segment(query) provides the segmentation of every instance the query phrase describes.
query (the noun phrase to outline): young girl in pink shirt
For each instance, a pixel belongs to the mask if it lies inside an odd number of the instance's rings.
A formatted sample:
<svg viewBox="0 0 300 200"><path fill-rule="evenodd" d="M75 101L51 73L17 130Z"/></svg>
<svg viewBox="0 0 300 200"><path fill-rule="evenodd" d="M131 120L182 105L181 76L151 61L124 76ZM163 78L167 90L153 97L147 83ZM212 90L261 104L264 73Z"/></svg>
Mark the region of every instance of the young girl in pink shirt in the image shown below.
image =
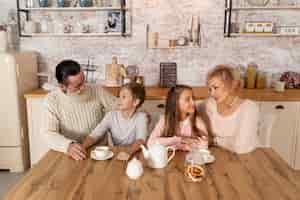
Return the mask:
<svg viewBox="0 0 300 200"><path fill-rule="evenodd" d="M172 146L180 150L189 151L195 146L199 146L203 148L207 148L208 144L208 135L206 127L202 119L197 114L194 101L192 88L188 86L182 85L178 85L171 88L168 93L166 103L165 114L160 119L156 125L150 136L148 142L148 146L156 142L156 141L163 145L168 146Z"/></svg>

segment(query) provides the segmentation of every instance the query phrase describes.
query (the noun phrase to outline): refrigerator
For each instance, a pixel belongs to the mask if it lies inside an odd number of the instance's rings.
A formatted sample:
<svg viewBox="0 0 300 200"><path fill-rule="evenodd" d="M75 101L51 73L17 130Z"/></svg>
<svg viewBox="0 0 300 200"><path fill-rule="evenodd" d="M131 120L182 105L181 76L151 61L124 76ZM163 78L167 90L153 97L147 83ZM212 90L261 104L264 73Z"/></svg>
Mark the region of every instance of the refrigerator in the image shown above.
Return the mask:
<svg viewBox="0 0 300 200"><path fill-rule="evenodd" d="M0 90L1 94L0 101L0 169L9 170L12 172L21 172L29 167L29 146L27 129L26 104L24 94L34 89L38 88L37 68L37 54L34 52L28 52L6 53L0 52Z"/></svg>

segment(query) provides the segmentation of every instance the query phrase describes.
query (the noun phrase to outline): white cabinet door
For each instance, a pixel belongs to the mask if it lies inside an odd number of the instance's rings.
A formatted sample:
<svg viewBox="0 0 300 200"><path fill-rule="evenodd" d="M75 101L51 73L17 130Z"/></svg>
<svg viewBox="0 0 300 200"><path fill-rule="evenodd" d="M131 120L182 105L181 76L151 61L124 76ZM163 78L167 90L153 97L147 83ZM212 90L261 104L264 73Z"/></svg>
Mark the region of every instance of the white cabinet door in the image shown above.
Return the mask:
<svg viewBox="0 0 300 200"><path fill-rule="evenodd" d="M294 158L294 169L300 170L300 107L299 105L299 110L297 120L297 127L295 135L295 138L296 144Z"/></svg>
<svg viewBox="0 0 300 200"><path fill-rule="evenodd" d="M296 102L260 102L260 110L261 118L263 122L263 127L269 127L270 131L270 134L264 138L265 142L269 144L291 167L294 167L295 143L295 135L297 127L297 120L299 112L299 104ZM264 130L260 129L260 133Z"/></svg>
<svg viewBox="0 0 300 200"><path fill-rule="evenodd" d="M41 131L41 128L43 121L42 122L43 116L43 104L44 98L42 97L34 97L30 98L27 98L27 108L28 120L29 138L30 152L30 156L31 166L38 162L49 150Z"/></svg>

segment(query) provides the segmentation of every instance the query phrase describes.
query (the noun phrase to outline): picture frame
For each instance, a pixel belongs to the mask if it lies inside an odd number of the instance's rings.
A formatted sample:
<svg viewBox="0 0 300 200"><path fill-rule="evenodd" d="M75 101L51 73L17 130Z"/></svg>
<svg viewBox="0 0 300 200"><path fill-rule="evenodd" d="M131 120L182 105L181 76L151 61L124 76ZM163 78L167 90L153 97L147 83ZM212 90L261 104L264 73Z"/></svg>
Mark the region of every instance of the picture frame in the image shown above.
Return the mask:
<svg viewBox="0 0 300 200"><path fill-rule="evenodd" d="M108 12L107 13L107 18L105 27L105 31L106 33L111 32L121 32L121 16L122 16L120 11L110 11Z"/></svg>

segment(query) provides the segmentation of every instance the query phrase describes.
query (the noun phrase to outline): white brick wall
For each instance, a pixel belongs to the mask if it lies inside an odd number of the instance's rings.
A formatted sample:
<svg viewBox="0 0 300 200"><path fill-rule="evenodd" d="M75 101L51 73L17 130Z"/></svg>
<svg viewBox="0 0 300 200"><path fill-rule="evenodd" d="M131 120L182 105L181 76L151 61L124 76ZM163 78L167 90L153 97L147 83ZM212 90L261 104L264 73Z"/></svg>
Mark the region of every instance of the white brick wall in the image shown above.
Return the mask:
<svg viewBox="0 0 300 200"><path fill-rule="evenodd" d="M224 0L133 0L133 35L129 38L110 37L102 38L54 38L22 38L21 43L22 49L39 51L40 55L41 70L54 70L55 65L61 60L65 58L71 58L83 62L87 61L88 56L94 57L94 63L103 66L107 63L110 63L112 55L118 55L121 63L128 64L137 64L140 68L142 75L145 75L146 84L154 84L158 81L159 71L159 63L166 61L173 61L178 63L178 78L179 82L194 85L199 85L204 84L206 74L208 70L217 64L225 63L236 64L246 64L253 61L266 71L274 71L295 70L300 71L300 38L223 38L224 8ZM186 33L188 19L193 14L197 14L200 16L202 31L202 44L201 48L195 49L189 48L177 50L160 50L146 49L146 24L150 24L152 29L160 32L163 37L172 37ZM282 21L287 22L291 19L298 22L300 18L300 13L291 13L284 11ZM1 0L0 13L3 14L7 9L7 5L15 6L8 0ZM261 19L256 15L251 15L251 19ZM3 1L5 2L5 7L1 6Z"/></svg>

